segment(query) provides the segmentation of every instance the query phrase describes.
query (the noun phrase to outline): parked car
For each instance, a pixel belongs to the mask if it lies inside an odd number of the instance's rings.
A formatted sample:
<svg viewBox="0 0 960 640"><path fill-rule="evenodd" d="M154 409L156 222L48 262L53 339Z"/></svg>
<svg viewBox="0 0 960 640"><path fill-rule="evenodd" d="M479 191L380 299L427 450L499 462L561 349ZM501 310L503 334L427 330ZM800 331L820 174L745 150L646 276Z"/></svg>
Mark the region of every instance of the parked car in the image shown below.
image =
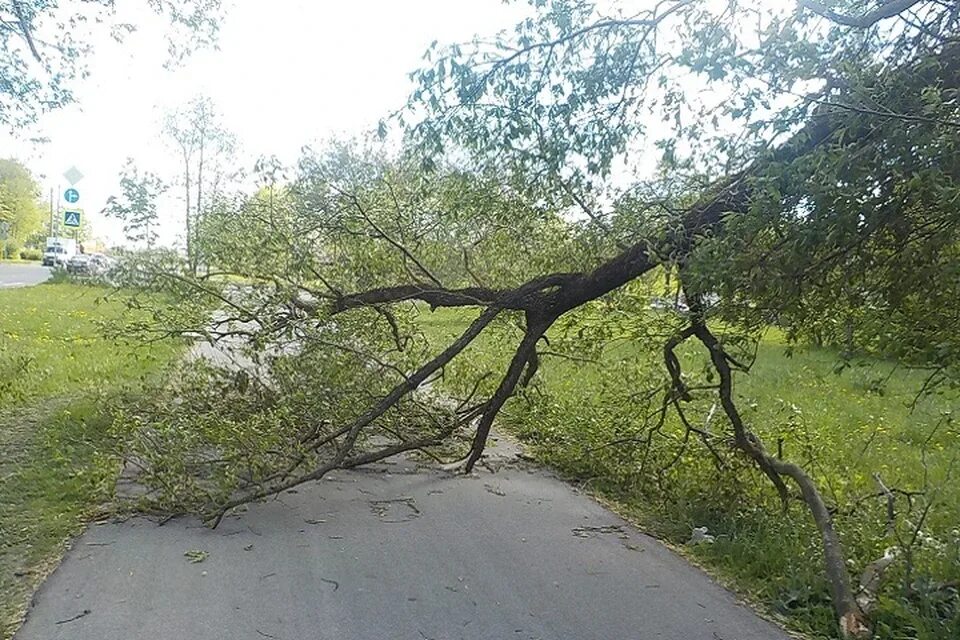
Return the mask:
<svg viewBox="0 0 960 640"><path fill-rule="evenodd" d="M68 273L78 275L87 273L90 266L90 262L91 256L84 254L77 254L66 261L66 269Z"/></svg>
<svg viewBox="0 0 960 640"><path fill-rule="evenodd" d="M73 257L67 262L66 267L68 273L76 275L96 276L105 274L114 266L114 259L99 253L93 253L89 254L79 254Z"/></svg>
<svg viewBox="0 0 960 640"><path fill-rule="evenodd" d="M72 258L78 254L78 248L76 240L56 237L48 237L45 249L42 258L42 266L63 267Z"/></svg>

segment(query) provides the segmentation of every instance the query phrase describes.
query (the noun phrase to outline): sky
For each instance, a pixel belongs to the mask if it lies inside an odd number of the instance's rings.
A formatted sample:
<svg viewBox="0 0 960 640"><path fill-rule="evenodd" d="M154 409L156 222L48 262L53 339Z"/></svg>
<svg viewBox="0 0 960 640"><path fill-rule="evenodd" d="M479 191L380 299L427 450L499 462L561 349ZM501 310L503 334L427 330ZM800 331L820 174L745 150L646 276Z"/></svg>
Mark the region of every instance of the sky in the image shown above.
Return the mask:
<svg viewBox="0 0 960 640"><path fill-rule="evenodd" d="M118 223L99 214L109 196L118 192L118 174L127 157L133 157L139 166L173 179L177 174L176 156L160 135L163 114L199 94L213 98L226 126L238 136L241 162L249 169L258 156L275 155L288 164L295 161L304 145L337 136L358 135L375 128L379 119L402 105L411 87L408 74L420 66L422 54L434 39L444 43L461 42L514 26L526 3L503 4L502 0L351 0L346 2L319 0L272 0L268 3L232 0L221 28L218 50L200 50L176 70L165 70L166 46L163 25L146 10L146 0L124 0L125 16L141 28L119 45L102 32L93 38L95 49L89 61L90 76L73 84L78 103L43 116L37 125L14 136L0 132L0 156L20 158L40 180L46 199L52 187L60 198L68 183L62 174L73 165L85 175L75 186L81 194L80 202L97 236L116 244L124 238ZM182 205L171 195L160 202L160 214L167 219L161 230L161 243L172 244L182 232ZM48 143L30 143L31 137L48 137Z"/></svg>

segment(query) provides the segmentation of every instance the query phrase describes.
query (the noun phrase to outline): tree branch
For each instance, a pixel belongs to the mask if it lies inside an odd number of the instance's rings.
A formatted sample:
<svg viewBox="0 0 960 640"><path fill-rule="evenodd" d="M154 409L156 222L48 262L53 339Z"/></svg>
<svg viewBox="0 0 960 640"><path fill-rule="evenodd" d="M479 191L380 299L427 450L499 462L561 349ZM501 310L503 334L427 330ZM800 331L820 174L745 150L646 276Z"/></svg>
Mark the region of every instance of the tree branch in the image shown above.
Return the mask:
<svg viewBox="0 0 960 640"><path fill-rule="evenodd" d="M812 478L799 466L768 455L759 439L747 430L733 399L732 386L732 371L722 346L706 325L698 322L694 333L709 352L713 366L720 376L719 399L725 413L734 429L737 446L755 460L762 470L777 484L782 496L786 489L780 479L781 475L791 478L799 487L804 500L820 532L825 565L825 572L830 586L832 602L839 619L839 625L844 638L869 638L872 634L865 615L854 596L844 554L829 511Z"/></svg>
<svg viewBox="0 0 960 640"><path fill-rule="evenodd" d="M526 332L513 357L506 373L497 389L486 405L478 425L470 453L465 464L465 471L469 473L482 455L493 422L502 407L512 394L532 356L535 352L536 345L540 338L554 321L556 317L533 317L528 314Z"/></svg>
<svg viewBox="0 0 960 640"><path fill-rule="evenodd" d="M505 295L505 291L478 287L470 287L458 289L447 289L420 284L412 284L373 289L359 293L342 295L334 302L333 312L338 313L354 308L413 300L419 300L427 303L433 307L485 306L495 303Z"/></svg>
<svg viewBox="0 0 960 640"><path fill-rule="evenodd" d="M337 431L347 436L334 458L308 473L284 480L254 492L236 497L219 506L212 518L212 526L216 527L231 508L272 495L306 482L318 479L335 469L340 468L347 462L361 430L384 414L408 393L416 389L432 374L446 364L467 347L500 312L500 308L492 307L487 309L451 344L442 352L398 384L384 397L372 407L349 424Z"/></svg>
<svg viewBox="0 0 960 640"><path fill-rule="evenodd" d="M31 32L29 21L23 11L20 0L13 0L12 5L20 25L24 39L27 43L30 50L35 59L39 62L44 62L34 42Z"/></svg>
<svg viewBox="0 0 960 640"><path fill-rule="evenodd" d="M839 13L831 9L817 0L798 0L798 5L831 21L844 26L862 29L866 29L883 20L899 15L924 0L889 0L874 10L862 16L853 16Z"/></svg>

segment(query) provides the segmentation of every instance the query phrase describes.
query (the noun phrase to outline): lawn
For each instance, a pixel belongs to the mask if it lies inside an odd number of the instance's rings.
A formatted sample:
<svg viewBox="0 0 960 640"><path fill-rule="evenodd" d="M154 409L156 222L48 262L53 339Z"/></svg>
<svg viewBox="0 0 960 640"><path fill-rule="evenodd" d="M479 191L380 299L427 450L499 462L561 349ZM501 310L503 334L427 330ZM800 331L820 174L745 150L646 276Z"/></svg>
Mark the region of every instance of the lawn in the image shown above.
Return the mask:
<svg viewBox="0 0 960 640"><path fill-rule="evenodd" d="M679 546L690 557L791 628L814 637L835 637L835 625L825 584L817 533L803 504L795 499L784 515L768 482L719 439L718 446L728 465L718 471L709 453L696 440L683 444L683 429L672 414L649 454L645 453L647 405L643 391L663 376L662 339L635 331L632 339L611 330L607 348L587 355L596 362L542 357L538 387L522 393L507 404L498 424L521 439L534 456L586 487L649 532ZM960 451L955 415L960 405L956 391L916 399L926 374L889 362L861 357L838 373L839 354L825 348L787 349L779 332L771 330L759 346L751 373L737 375L734 388L744 417L771 449L804 466L813 475L831 506L855 575L888 547L918 538L909 562L903 558L888 572L886 593L875 614L879 638L960 638L956 585L960 575L960 488L954 467ZM486 370L502 372L520 335L506 324L483 336L449 368L443 382L452 392L469 393L477 375ZM472 318L471 311L421 309L420 324L435 350L447 344ZM909 498L897 494L897 529L887 531L885 506L874 473L889 487L917 493ZM693 379L705 373L706 352L691 345L679 350L685 371ZM686 548L692 527L707 526L716 543ZM565 335L556 330L543 350L562 351ZM688 406L689 415L701 421L709 412L709 403ZM595 315L587 331L599 332ZM493 377L480 386L489 392ZM721 429L715 416L710 430Z"/></svg>
<svg viewBox="0 0 960 640"><path fill-rule="evenodd" d="M68 284L44 284L37 287L0 290L0 638L12 637L30 594L57 562L67 541L111 497L117 462L94 451L106 436L107 417L102 410L105 400L125 390L134 390L179 356L181 345L169 342L137 347L101 335L98 322L124 317L131 312L116 298L105 299L106 289Z"/></svg>

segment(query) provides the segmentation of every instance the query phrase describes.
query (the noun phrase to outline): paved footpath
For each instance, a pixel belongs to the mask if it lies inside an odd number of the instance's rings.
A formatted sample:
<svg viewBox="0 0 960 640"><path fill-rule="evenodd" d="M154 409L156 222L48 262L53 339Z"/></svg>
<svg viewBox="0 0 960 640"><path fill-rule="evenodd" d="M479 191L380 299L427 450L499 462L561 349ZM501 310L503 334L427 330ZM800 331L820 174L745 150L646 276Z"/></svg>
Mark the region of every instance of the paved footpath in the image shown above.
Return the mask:
<svg viewBox="0 0 960 640"><path fill-rule="evenodd" d="M786 634L740 605L721 587L656 541L638 532L599 504L541 470L511 464L467 477L414 468L408 461L334 475L228 517L213 531L190 519L175 519L161 526L144 518L92 526L74 544L61 566L43 585L16 640L248 639L253 640L495 639L540 640L786 640ZM205 551L205 560L192 564L184 553Z"/></svg>

